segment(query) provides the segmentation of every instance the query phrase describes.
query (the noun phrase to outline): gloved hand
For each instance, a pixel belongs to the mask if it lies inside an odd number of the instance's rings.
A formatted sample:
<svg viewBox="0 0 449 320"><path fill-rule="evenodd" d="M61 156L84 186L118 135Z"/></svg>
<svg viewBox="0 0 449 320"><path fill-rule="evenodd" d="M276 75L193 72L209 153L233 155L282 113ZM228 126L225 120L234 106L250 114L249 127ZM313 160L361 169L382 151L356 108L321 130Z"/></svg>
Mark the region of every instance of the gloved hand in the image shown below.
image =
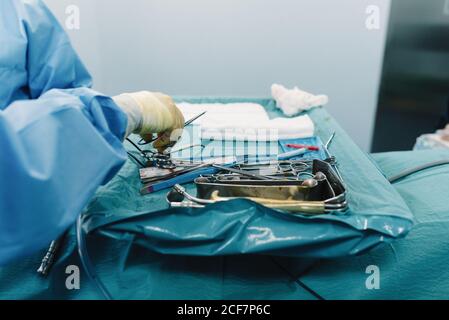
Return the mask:
<svg viewBox="0 0 449 320"><path fill-rule="evenodd" d="M156 93L145 91L122 94L112 98L116 103L128 116L128 127L126 132L126 136L132 133L139 134L147 142L152 140L154 133L157 133L159 138L152 144L159 152L163 152L166 148L175 144L181 137L185 121L181 112L170 97L161 93Z"/></svg>

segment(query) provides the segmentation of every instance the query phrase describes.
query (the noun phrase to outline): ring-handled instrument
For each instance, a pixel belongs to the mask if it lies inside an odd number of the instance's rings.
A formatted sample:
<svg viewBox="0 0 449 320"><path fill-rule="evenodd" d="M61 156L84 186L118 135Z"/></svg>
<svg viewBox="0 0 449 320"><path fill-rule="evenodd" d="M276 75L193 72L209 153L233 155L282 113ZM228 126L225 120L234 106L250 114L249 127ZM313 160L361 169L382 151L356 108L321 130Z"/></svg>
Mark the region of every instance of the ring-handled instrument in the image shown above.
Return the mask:
<svg viewBox="0 0 449 320"><path fill-rule="evenodd" d="M186 127L188 126L207 113L207 111L204 111L191 119L184 123L184 127ZM138 145L142 146L145 145L149 144L156 141L160 137L157 137L152 139L148 141L147 141L142 138L139 140Z"/></svg>

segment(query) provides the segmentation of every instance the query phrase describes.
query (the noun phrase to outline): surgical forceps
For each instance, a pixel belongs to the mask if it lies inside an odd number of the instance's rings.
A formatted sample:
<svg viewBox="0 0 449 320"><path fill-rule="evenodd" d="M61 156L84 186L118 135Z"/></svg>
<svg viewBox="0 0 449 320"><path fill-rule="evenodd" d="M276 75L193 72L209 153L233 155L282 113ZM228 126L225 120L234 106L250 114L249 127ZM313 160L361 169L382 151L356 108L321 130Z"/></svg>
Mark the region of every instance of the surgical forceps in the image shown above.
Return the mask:
<svg viewBox="0 0 449 320"><path fill-rule="evenodd" d="M208 112L206 111L205 111L200 114L199 114L193 118L184 123L184 127L185 127L191 124L201 117ZM156 137L147 142L143 138L139 140L138 145L143 146L143 145L147 145L159 139L159 137Z"/></svg>
<svg viewBox="0 0 449 320"><path fill-rule="evenodd" d="M255 164L241 164L237 166L242 170L249 171L263 172L265 176L269 176L270 180L297 179L299 175L306 174L309 176L313 176L312 174L307 172L312 167L307 161L293 160L286 160L284 161L277 161Z"/></svg>
<svg viewBox="0 0 449 320"><path fill-rule="evenodd" d="M141 149L138 145L131 140L132 139L127 138L127 141L132 145L133 145L136 150L140 152L141 157L145 158L145 163L142 162L135 156L132 153L128 152L128 155L138 163L142 168L147 167L149 163L162 169L175 169L176 167L171 158L170 154L161 154L157 152L150 150L145 150Z"/></svg>
<svg viewBox="0 0 449 320"><path fill-rule="evenodd" d="M338 168L338 164L336 159L335 156L331 155L329 151L329 147L335 137L336 133L334 131L324 146L324 150L328 159L324 160L330 163L333 167L339 179L344 183L344 181Z"/></svg>
<svg viewBox="0 0 449 320"><path fill-rule="evenodd" d="M325 145L325 148L328 149L334 138L336 134L336 132L333 132L333 133L328 140Z"/></svg>

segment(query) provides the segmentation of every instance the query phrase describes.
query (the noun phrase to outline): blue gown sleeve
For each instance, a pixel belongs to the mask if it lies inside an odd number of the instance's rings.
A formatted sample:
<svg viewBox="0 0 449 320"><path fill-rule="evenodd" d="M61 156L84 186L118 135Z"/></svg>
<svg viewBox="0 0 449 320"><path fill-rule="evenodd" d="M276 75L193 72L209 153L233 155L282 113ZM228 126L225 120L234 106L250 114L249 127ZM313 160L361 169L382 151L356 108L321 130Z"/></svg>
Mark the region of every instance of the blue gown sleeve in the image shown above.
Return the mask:
<svg viewBox="0 0 449 320"><path fill-rule="evenodd" d="M33 99L13 102L4 111L0 111L0 265L43 248L71 225L100 185L105 183L115 175L126 160L126 153L122 144L128 118L115 104L111 98L102 95L89 88L91 81L88 73L72 48L63 30L40 0L27 0L19 10L27 36L28 48L29 95Z"/></svg>
<svg viewBox="0 0 449 320"><path fill-rule="evenodd" d="M39 97L45 92L51 89L58 88L58 89L84 87L92 87L92 80L89 73L73 48L67 35L53 15L41 0L25 0L19 12L27 39L28 52L27 53L27 67L29 83L29 93L31 98L35 99Z"/></svg>

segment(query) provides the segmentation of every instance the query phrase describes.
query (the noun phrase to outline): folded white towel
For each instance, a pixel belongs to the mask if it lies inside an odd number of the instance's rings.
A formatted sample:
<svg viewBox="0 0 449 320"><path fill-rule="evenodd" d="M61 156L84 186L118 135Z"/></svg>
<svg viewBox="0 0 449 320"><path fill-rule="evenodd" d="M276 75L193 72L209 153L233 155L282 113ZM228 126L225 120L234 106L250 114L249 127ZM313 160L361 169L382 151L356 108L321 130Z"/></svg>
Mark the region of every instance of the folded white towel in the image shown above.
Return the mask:
<svg viewBox="0 0 449 320"><path fill-rule="evenodd" d="M196 121L195 124L201 126L201 136L203 139L247 141L271 141L283 139L290 139L314 136L314 124L308 115L301 116L293 118L282 118L270 119L263 106L255 103L206 104L201 104L179 103L178 106L187 120L204 111L208 111L205 115Z"/></svg>

